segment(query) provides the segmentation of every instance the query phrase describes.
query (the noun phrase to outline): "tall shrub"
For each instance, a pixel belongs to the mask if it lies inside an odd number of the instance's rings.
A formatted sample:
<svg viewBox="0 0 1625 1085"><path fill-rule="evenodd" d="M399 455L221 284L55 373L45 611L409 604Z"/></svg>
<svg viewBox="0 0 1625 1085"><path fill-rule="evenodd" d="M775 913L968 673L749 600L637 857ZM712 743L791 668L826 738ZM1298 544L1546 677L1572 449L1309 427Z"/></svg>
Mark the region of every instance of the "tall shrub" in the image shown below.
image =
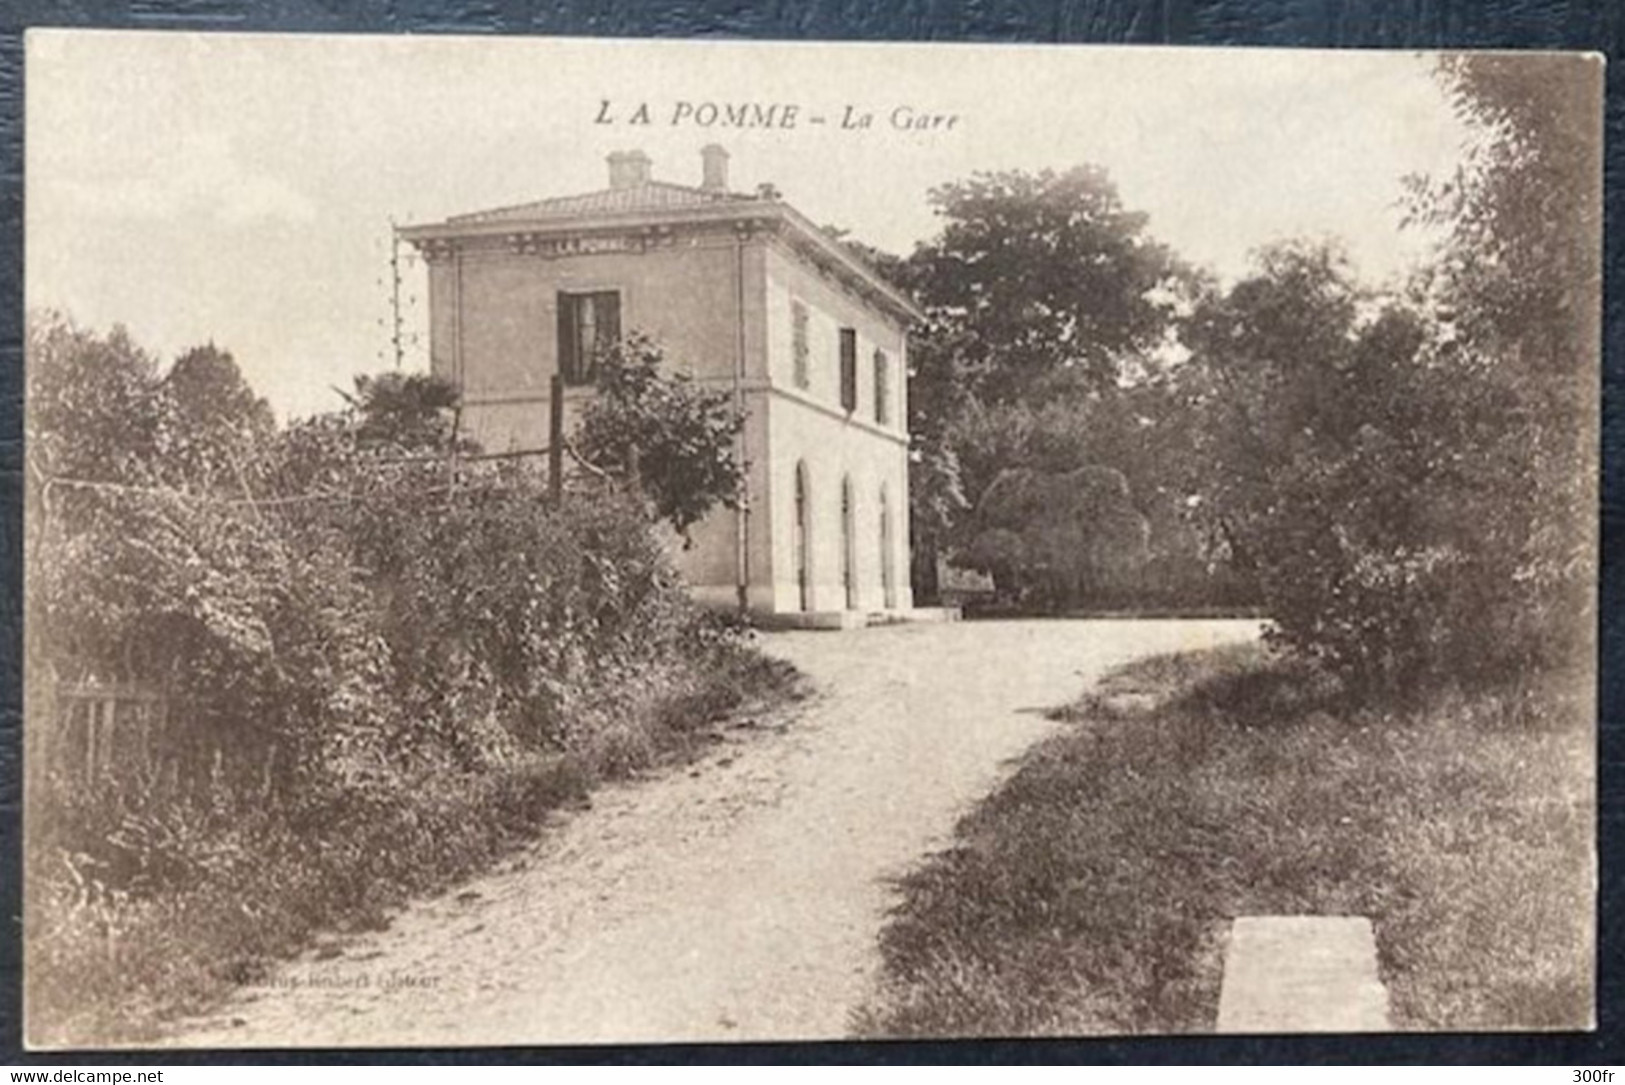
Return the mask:
<svg viewBox="0 0 1625 1085"><path fill-rule="evenodd" d="M1473 152L1456 177L1413 179L1410 217L1442 235L1436 260L1418 286L1442 322L1437 365L1449 374L1438 415L1453 431L1462 458L1456 504L1461 545L1474 556L1467 575L1479 601L1475 625L1493 632L1487 656L1492 665L1524 667L1591 662L1595 634L1602 205L1602 58L1573 55L1523 56L1463 54L1443 58L1437 75L1461 119L1477 134Z"/></svg>
<svg viewBox="0 0 1625 1085"><path fill-rule="evenodd" d="M1476 636L1459 572L1470 559L1452 519L1461 512L1452 502L1461 449L1436 416L1450 379L1426 351L1430 324L1410 307L1363 291L1338 253L1323 245L1284 244L1264 251L1258 272L1200 306L1186 331L1195 354L1186 382L1202 424L1196 431L1202 474L1201 508L1237 560L1256 575L1279 640L1320 658L1362 685L1408 684L1446 669Z"/></svg>
<svg viewBox="0 0 1625 1085"><path fill-rule="evenodd" d="M647 498L656 516L669 522L686 539L688 529L716 506L737 507L742 498L744 467L734 445L744 423L725 391L708 390L670 368L660 347L647 337L635 333L606 350L597 362L597 396L586 408L580 425L580 441L585 458L622 476Z"/></svg>

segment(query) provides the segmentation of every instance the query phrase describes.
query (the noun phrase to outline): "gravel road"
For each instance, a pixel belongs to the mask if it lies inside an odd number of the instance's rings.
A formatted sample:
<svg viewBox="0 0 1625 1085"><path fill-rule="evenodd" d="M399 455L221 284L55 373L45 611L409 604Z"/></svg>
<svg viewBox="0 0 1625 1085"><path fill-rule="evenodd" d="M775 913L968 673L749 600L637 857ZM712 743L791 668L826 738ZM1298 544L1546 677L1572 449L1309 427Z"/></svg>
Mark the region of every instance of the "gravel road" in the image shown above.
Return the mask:
<svg viewBox="0 0 1625 1085"><path fill-rule="evenodd" d="M331 941L279 970L265 985L240 991L215 1015L179 1025L167 1042L179 1046L386 1046L842 1038L877 969L876 937L889 901L888 880L946 841L958 816L999 782L1014 757L1056 727L1041 711L1076 697L1107 668L1141 655L1253 638L1258 623L1213 621L1015 621L892 626L842 633L781 633L763 637L765 649L793 661L812 678L819 693L787 715L733 730L700 761L660 776L603 788L587 810L559 815L532 847L494 873L401 912L386 931Z"/></svg>

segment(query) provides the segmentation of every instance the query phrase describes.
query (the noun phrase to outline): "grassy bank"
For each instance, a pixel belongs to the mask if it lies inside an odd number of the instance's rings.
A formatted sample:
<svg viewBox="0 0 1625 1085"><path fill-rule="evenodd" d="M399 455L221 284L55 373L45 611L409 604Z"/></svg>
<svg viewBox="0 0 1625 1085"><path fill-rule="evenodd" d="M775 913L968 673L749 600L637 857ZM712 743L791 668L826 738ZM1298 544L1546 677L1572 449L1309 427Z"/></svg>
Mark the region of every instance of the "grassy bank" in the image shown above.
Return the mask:
<svg viewBox="0 0 1625 1085"><path fill-rule="evenodd" d="M721 648L704 669L681 668L643 678L644 691L615 718L594 720L587 740L562 753L525 753L472 772L424 772L414 781L392 781L387 788L352 788L318 818L298 816L251 798L218 797L215 802L109 809L105 796L85 795L86 809L67 812L66 820L107 820L115 839L150 856L188 856L188 869L168 871L159 889L142 893L109 891L84 870L64 871L79 855L59 845L30 848L26 982L28 1040L33 1045L86 1046L138 1043L155 1037L166 1021L207 1008L236 986L262 980L278 961L308 946L322 932L382 929L392 908L475 875L535 838L548 812L585 802L595 782L691 757L705 748L720 728L804 695L796 670L741 644Z"/></svg>
<svg viewBox="0 0 1625 1085"><path fill-rule="evenodd" d="M1058 713L1074 725L1032 751L1008 783L961 822L954 845L903 880L901 902L881 938L885 967L880 993L859 1021L864 1034L903 1036L1189 1032L1209 1030L1216 1019L1224 940L1231 917L1249 914L1363 914L1374 920L1381 968L1399 1029L1573 1029L1590 1021L1593 980L1594 806L1592 737L1584 701L1550 696L1456 696L1389 712L1347 708L1332 683L1251 646L1148 659L1115 673L1092 695Z"/></svg>

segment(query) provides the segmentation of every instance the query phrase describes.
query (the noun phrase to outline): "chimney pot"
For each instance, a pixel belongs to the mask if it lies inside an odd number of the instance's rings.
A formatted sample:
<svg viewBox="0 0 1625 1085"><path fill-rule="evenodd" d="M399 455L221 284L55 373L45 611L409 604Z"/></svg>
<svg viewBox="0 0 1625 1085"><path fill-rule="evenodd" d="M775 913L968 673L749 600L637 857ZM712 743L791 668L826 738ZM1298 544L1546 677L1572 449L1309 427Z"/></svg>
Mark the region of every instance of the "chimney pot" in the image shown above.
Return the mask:
<svg viewBox="0 0 1625 1085"><path fill-rule="evenodd" d="M719 144L709 144L701 149L702 165L702 189L715 193L725 193L728 187L728 165L729 153Z"/></svg>

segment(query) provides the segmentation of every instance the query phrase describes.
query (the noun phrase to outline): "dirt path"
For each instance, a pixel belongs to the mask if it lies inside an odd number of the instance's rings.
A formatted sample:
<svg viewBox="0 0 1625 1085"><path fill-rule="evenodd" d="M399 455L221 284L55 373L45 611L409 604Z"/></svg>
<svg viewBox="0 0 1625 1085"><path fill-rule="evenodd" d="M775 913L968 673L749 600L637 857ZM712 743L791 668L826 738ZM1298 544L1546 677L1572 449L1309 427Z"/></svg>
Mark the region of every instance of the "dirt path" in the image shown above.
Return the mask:
<svg viewBox="0 0 1625 1085"><path fill-rule="evenodd" d="M889 892L887 880L945 841L958 815L997 784L1009 760L1053 728L1040 711L1073 698L1110 666L1144 654L1251 638L1257 623L1185 621L1056 621L897 626L845 633L776 634L764 643L813 677L819 696L793 720L734 734L700 762L664 777L603 789L590 810L564 816L520 859L439 899L412 906L383 933L355 937L289 964L267 986L239 993L219 1014L181 1029L170 1043L213 1046L510 1044L838 1038L868 990Z"/></svg>

